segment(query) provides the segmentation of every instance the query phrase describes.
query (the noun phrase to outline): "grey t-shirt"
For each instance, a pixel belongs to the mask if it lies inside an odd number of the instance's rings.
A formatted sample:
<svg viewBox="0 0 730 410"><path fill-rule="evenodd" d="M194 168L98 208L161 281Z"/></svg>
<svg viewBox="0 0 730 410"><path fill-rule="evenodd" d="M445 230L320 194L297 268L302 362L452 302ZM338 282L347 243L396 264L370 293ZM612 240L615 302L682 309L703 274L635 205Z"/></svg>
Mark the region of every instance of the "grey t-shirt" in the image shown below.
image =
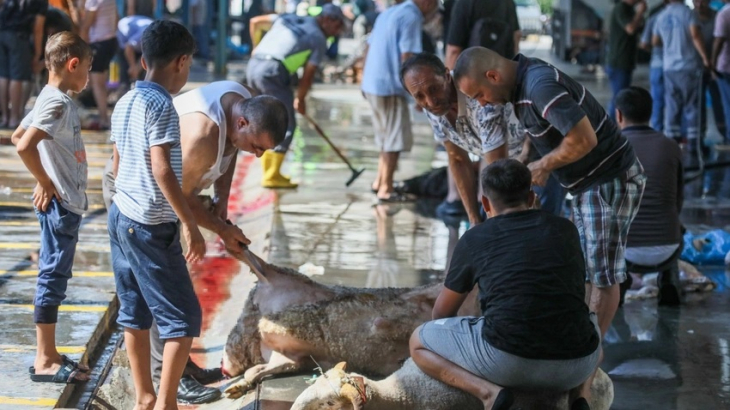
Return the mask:
<svg viewBox="0 0 730 410"><path fill-rule="evenodd" d="M22 121L21 126L26 130L33 127L48 134L48 138L41 142L38 146L42 164L62 199L61 205L71 212L81 215L89 207L85 191L87 186L87 164L85 147L80 132L80 121L76 105L69 96L52 86L46 85L38 96L33 109Z"/></svg>
<svg viewBox="0 0 730 410"><path fill-rule="evenodd" d="M663 49L663 62L665 71L696 71L702 69L702 63L700 55L695 48L691 37L690 30L690 26L699 26L696 16L687 6L681 3L671 3L658 15L653 34L661 38Z"/></svg>
<svg viewBox="0 0 730 410"><path fill-rule="evenodd" d="M252 55L266 55L281 61L290 73L294 73L300 67L307 63L319 65L327 50L327 40L314 17L302 17L291 14L286 14L278 17L254 51Z"/></svg>

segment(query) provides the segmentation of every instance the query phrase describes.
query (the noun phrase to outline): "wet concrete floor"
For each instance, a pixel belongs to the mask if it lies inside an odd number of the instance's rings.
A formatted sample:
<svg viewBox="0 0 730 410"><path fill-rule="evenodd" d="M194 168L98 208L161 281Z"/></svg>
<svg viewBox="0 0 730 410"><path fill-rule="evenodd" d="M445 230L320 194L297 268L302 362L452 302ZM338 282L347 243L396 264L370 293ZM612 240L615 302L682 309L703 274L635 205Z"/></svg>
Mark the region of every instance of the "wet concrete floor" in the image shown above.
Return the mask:
<svg viewBox="0 0 730 410"><path fill-rule="evenodd" d="M301 118L302 133L288 156L285 169L302 185L295 191L267 191L257 188L261 168L254 159L237 173L235 187L240 198L232 207L235 219L254 240L253 250L275 264L297 268L307 262L324 267L324 275L313 278L324 283L354 286L414 286L442 279L450 248L467 227L465 223L445 223L432 217L437 202L375 207L369 190L377 164L369 109L356 88L347 86L316 86L309 107L314 118L357 167L364 166L368 169L349 189L344 186L351 172ZM614 409L730 409L730 331L728 327L728 274L720 267L702 269L720 285L714 292L691 295L680 309L657 308L655 300L630 301L621 309L605 342L606 358L603 366L615 383ZM29 199L32 181L9 147L0 147L0 269L0 321L0 362L11 376L0 381L0 409L51 407L62 386L32 385L27 379L27 368L32 362L35 339L28 306L33 297L35 266L24 258L37 246L37 227ZM78 359L114 288L110 274L104 210L92 211L84 220L74 280L69 284L69 311L62 314L57 342ZM248 271L230 258L212 256L191 270L206 316L203 336L194 343L193 358L210 367L219 364L227 334L239 315L253 280ZM688 187L683 220L691 231L730 226L730 175L722 170L711 175L709 185L698 182ZM265 381L258 406L252 404L253 394L239 401L224 400L200 408L288 409L296 394L305 387L306 374ZM396 179L414 176L443 163L443 154L436 153L424 117L415 114L416 143L413 152L403 157ZM100 208L100 171L109 149L103 135L89 133L87 138L90 163L90 203ZM604 102L609 96L607 80L576 74ZM523 50L546 58L544 43ZM634 80L646 85L647 74L640 70ZM2 192L5 185L13 190L8 196ZM577 74L576 67L565 71ZM209 249L216 248L212 239Z"/></svg>

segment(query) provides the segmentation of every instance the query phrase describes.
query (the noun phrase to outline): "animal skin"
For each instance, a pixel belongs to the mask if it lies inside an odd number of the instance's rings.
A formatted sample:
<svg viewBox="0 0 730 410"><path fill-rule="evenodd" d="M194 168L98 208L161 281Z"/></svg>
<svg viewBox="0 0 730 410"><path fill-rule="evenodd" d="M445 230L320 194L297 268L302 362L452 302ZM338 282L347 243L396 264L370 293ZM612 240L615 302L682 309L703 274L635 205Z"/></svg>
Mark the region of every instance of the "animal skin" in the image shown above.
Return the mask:
<svg viewBox="0 0 730 410"><path fill-rule="evenodd" d="M409 359L399 370L384 380L374 381L360 375L345 372L345 363L340 363L300 394L290 410L484 410L484 404L473 396L444 384L426 375ZM557 392L514 390L515 402L510 408L514 410L568 410L568 394L564 392ZM614 398L613 385L609 377L600 369L593 382L590 406L591 410L609 410Z"/></svg>
<svg viewBox="0 0 730 410"><path fill-rule="evenodd" d="M241 396L267 376L314 369L315 365L310 356L326 369L341 361L347 361L352 370L373 376L386 376L396 371L409 356L409 338L417 326L431 319L431 311L443 284L437 284L415 288L360 288L322 285L293 270L271 265L249 252L249 257L257 259L262 271L258 271L253 260L241 259L250 266L258 281L248 298L243 312L227 340L222 366L224 373L232 377L243 374L244 378L226 389L227 397L236 398ZM464 315L479 315L476 297L472 296L458 314Z"/></svg>

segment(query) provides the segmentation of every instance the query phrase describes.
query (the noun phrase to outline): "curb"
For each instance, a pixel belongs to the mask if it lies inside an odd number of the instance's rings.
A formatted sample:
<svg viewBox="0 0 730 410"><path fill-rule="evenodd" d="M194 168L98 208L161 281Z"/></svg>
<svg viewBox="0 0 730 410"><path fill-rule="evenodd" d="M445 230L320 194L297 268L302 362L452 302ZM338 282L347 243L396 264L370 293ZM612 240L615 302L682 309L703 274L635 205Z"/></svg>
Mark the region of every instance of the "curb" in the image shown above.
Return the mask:
<svg viewBox="0 0 730 410"><path fill-rule="evenodd" d="M104 314L95 329L86 345L86 349L79 363L93 364L92 371L98 369L100 364L102 369L106 366L106 362L102 363L97 363L101 357L106 345L112 334L116 329L116 320L119 309L119 301L115 293ZM74 384L67 384L60 396L56 404L55 408L76 407L80 398L84 393L94 391L99 384L103 381L100 377L94 377L88 383ZM112 360L112 355L105 360Z"/></svg>

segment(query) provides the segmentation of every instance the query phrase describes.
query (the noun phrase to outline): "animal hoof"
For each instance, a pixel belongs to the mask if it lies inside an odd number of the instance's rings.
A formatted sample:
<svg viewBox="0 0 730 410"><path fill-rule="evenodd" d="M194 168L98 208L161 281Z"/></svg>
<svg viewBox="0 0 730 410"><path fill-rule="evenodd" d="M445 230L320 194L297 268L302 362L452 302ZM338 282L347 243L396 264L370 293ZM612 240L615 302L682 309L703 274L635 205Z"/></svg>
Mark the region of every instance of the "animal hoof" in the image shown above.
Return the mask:
<svg viewBox="0 0 730 410"><path fill-rule="evenodd" d="M241 380L225 389L224 392L227 398L232 399L236 399L241 397L253 388L252 384L245 380Z"/></svg>

